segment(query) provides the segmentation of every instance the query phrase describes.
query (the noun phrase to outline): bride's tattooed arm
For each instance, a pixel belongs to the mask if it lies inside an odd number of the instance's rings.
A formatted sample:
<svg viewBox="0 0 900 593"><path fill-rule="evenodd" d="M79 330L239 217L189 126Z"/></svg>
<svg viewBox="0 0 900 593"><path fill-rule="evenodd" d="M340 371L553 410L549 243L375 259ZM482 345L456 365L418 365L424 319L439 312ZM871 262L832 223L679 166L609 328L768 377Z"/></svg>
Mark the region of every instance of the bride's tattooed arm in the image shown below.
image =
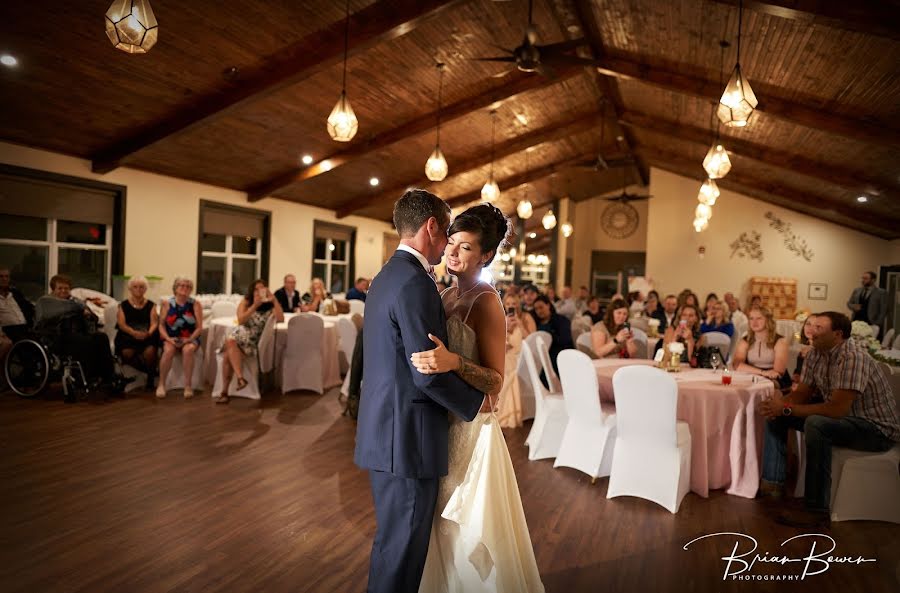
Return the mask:
<svg viewBox="0 0 900 593"><path fill-rule="evenodd" d="M465 358L460 356L460 365L456 370L457 375L465 381L469 385L487 394L497 394L502 386L503 378L501 374L493 369L480 366Z"/></svg>

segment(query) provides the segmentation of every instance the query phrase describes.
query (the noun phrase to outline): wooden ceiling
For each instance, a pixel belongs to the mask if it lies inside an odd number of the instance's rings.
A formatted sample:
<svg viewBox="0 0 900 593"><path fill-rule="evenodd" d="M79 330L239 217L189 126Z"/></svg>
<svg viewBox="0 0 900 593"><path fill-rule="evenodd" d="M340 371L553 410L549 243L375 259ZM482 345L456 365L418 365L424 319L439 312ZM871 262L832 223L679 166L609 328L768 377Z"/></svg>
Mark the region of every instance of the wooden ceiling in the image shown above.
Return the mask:
<svg viewBox="0 0 900 593"><path fill-rule="evenodd" d="M526 225L547 242L538 220L555 197L589 198L631 183L646 183L650 165L702 179L701 161L712 139L711 110L734 63L734 45L721 54L719 40L734 41L738 17L736 0L535 0L533 18L540 45L584 38L579 56L593 59L596 67L555 68L552 77L509 70L508 64L473 61L520 45L527 22L527 0L351 0L346 90L360 121L359 134L348 144L331 141L324 123L340 93L344 40L343 2L150 0L160 25L159 43L145 56L116 52L103 33L102 18L111 0L59 0L49 12L42 3L3 2L4 48L20 60L18 68L0 68L0 139L90 159L98 173L126 166L247 191L249 202L267 196L388 220L393 200L408 186L428 187L458 207L477 198L491 165L491 110L496 110L495 176L503 192L499 205L511 215L527 184L536 215ZM900 2L823 3L773 0L745 2L741 64L761 103L748 128L720 130L734 167L719 185L884 238L900 238ZM440 143L451 173L443 182L429 183L423 166L434 145L437 116L438 62L445 63ZM618 166L599 172L582 166L600 153ZM316 160L308 168L299 161L307 153Z"/></svg>

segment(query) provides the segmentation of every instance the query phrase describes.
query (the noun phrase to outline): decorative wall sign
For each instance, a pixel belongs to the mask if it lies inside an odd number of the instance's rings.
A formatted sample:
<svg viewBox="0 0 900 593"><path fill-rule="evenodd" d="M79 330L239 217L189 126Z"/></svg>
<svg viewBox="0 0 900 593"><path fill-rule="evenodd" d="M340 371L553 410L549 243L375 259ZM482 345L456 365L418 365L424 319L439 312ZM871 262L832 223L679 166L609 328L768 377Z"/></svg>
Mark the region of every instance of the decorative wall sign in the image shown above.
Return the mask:
<svg viewBox="0 0 900 593"><path fill-rule="evenodd" d="M764 256L760 244L761 236L759 232L755 231L748 232L742 232L738 238L730 244L732 250L731 259L736 255L741 258L747 257L747 258L759 261L763 261Z"/></svg>
<svg viewBox="0 0 900 593"><path fill-rule="evenodd" d="M623 239L632 235L638 227L639 219L639 215L636 209L626 202L613 202L606 207L602 213L601 218L601 227L607 235L615 239Z"/></svg>
<svg viewBox="0 0 900 593"><path fill-rule="evenodd" d="M828 288L827 284L823 283L809 283L808 288L808 299L813 300L826 300L827 298Z"/></svg>
<svg viewBox="0 0 900 593"><path fill-rule="evenodd" d="M803 258L807 261L812 261L815 253L808 246L805 240L797 236L791 229L791 223L784 221L770 211L765 213L765 218L769 220L769 225L783 235L784 243L785 247L794 254Z"/></svg>

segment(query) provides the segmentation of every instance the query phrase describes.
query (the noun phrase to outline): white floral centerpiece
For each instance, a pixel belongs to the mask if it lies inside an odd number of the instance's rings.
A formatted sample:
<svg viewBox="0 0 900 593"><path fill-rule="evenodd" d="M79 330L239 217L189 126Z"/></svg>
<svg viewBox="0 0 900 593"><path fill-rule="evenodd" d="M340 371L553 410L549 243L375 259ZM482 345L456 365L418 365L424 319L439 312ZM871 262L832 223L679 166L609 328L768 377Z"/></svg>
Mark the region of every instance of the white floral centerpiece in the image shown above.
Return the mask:
<svg viewBox="0 0 900 593"><path fill-rule="evenodd" d="M853 321L851 327L851 337L855 338L861 341L865 341L866 340L874 335L871 325L863 321Z"/></svg>
<svg viewBox="0 0 900 593"><path fill-rule="evenodd" d="M649 332L650 337L657 337L659 332L660 320L652 317L647 320Z"/></svg>
<svg viewBox="0 0 900 593"><path fill-rule="evenodd" d="M680 356L684 351L684 344L680 342L675 341L670 343L667 347L670 353L676 355Z"/></svg>
<svg viewBox="0 0 900 593"><path fill-rule="evenodd" d="M802 324L809 318L810 312L804 309L805 310L798 310L795 315L794 320Z"/></svg>

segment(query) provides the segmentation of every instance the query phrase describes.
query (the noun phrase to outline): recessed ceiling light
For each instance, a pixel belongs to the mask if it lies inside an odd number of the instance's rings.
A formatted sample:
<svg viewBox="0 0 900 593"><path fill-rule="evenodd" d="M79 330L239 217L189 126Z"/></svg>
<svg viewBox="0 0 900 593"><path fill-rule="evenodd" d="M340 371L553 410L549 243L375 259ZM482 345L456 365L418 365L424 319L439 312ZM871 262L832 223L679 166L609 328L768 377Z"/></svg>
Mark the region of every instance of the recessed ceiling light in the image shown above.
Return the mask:
<svg viewBox="0 0 900 593"><path fill-rule="evenodd" d="M530 239L535 239L537 235L535 234L537 233L533 232L528 235Z"/></svg>
<svg viewBox="0 0 900 593"><path fill-rule="evenodd" d="M372 177L371 179L370 177L369 184L373 187L378 186L380 181L379 180L377 177Z"/></svg>
<svg viewBox="0 0 900 593"><path fill-rule="evenodd" d="M868 198L866 196L862 195L856 198L858 202L863 203L867 202L868 200Z"/></svg>
<svg viewBox="0 0 900 593"><path fill-rule="evenodd" d="M321 170L325 172L330 171L333 167L332 163L329 160L325 159L327 160L323 160L320 164Z"/></svg>
<svg viewBox="0 0 900 593"><path fill-rule="evenodd" d="M313 162L313 158L312 156L307 154L308 155L303 155L301 160L304 165L308 165L312 163Z"/></svg>
<svg viewBox="0 0 900 593"><path fill-rule="evenodd" d="M18 65L18 60L13 56L9 54L3 53L5 54L0 55L0 63L5 66L10 68L14 67Z"/></svg>

